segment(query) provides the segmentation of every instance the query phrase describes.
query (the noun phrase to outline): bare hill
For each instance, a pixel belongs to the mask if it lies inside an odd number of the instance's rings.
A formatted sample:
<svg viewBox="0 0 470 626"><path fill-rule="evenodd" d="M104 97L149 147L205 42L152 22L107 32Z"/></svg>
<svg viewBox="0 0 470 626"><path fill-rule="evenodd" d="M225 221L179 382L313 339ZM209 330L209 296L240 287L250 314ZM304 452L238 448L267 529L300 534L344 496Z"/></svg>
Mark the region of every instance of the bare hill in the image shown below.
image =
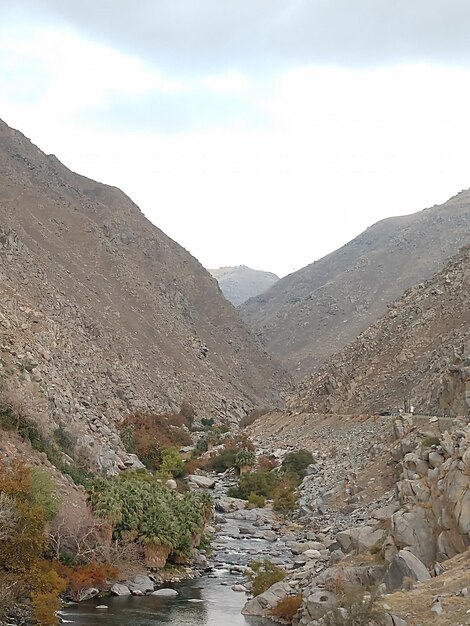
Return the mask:
<svg viewBox="0 0 470 626"><path fill-rule="evenodd" d="M279 280L279 277L273 273L260 270L255 270L244 265L233 267L224 267L208 270L217 280L224 296L235 306L239 306L250 298L263 292Z"/></svg>
<svg viewBox="0 0 470 626"><path fill-rule="evenodd" d="M269 352L281 360L299 380L308 375L327 358L355 339L358 335L385 312L387 305L402 295L405 290L435 273L461 247L470 242L470 190L460 193L441 206L436 206L411 215L390 218L376 223L343 247L318 261L282 279L263 294L251 299L239 308L242 317L261 339Z"/></svg>
<svg viewBox="0 0 470 626"><path fill-rule="evenodd" d="M387 313L344 349L328 359L320 370L301 384L291 403L291 409L323 413L340 413L368 414L405 408L404 403L414 405L416 412L431 415L470 415L470 246L467 246L449 261L441 271L426 281L407 291L403 297L391 305Z"/></svg>
<svg viewBox="0 0 470 626"><path fill-rule="evenodd" d="M51 422L78 432L78 443L96 464L110 471L123 465L124 456L115 425L126 413L178 409L183 401L190 403L200 416L204 415L235 420L256 405L277 404L281 378L276 364L269 359L247 330L231 304L224 299L215 280L193 257L147 220L133 202L119 190L72 173L53 156L47 156L20 133L0 123L0 372L32 385L48 401Z"/></svg>

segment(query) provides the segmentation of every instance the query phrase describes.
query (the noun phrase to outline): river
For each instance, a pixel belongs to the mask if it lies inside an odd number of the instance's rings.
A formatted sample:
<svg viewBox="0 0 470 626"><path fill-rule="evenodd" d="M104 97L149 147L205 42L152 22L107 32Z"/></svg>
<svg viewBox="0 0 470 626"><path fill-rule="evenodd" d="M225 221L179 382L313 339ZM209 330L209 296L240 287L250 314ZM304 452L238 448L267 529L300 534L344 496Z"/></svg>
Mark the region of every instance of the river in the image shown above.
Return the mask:
<svg viewBox="0 0 470 626"><path fill-rule="evenodd" d="M242 568L252 559L262 560L267 558L276 564L285 565L289 560L290 552L283 541L276 537L272 530L275 524L272 512L263 508L251 511L237 510L216 514L218 529L213 541L213 553L211 559L213 569L210 575L169 585L179 592L176 597L140 596L106 597L96 599L67 607L61 614L64 621L82 626L265 626L274 626L272 621L265 619L241 616L241 611L247 599L245 592L234 592L231 585L243 583ZM216 502L225 497L227 483L220 480L213 491ZM108 609L96 609L100 605L106 605ZM266 533L273 535L267 540Z"/></svg>
<svg viewBox="0 0 470 626"><path fill-rule="evenodd" d="M243 617L240 612L246 599L245 594L233 591L222 583L231 581L224 576L217 578L204 577L171 585L180 594L174 598L166 598L151 596L142 596L108 597L81 603L67 608L62 613L63 619L67 622L83 626L161 626L273 626L272 622L264 619ZM96 605L107 605L109 609L96 609Z"/></svg>

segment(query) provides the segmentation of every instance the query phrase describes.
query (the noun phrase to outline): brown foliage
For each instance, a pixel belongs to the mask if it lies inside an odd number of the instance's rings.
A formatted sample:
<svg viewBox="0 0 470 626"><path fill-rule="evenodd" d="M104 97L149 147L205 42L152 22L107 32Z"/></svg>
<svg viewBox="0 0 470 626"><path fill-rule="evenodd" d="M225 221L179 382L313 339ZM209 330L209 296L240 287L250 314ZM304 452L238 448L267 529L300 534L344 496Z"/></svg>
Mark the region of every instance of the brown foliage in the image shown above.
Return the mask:
<svg viewBox="0 0 470 626"><path fill-rule="evenodd" d="M16 430L18 430L22 421L28 420L34 424L43 438L48 434L50 427L48 414L49 410L48 402L37 386L31 382L22 381L21 384L16 378L10 377L3 382L1 390L1 403L4 408L10 411L14 421L16 421Z"/></svg>
<svg viewBox="0 0 470 626"><path fill-rule="evenodd" d="M107 564L100 564L93 562L82 565L72 567L66 566L58 562L54 564L55 570L60 578L65 581L67 594L75 601L80 601L83 597L83 592L91 587L94 587L100 590L105 590L108 586L108 581L112 581L117 579L119 573L116 568Z"/></svg>
<svg viewBox="0 0 470 626"><path fill-rule="evenodd" d="M158 469L162 459L161 454L162 450L172 447L179 448L183 446L191 445L192 441L188 431L189 419L182 414L170 413L165 415L142 414L127 417L120 426L121 436L128 452L136 453L147 466L152 469Z"/></svg>
<svg viewBox="0 0 470 626"><path fill-rule="evenodd" d="M303 600L302 595L297 595L295 596L288 596L280 600L272 610L271 612L273 616L280 618L290 624L291 624L294 617L301 605Z"/></svg>

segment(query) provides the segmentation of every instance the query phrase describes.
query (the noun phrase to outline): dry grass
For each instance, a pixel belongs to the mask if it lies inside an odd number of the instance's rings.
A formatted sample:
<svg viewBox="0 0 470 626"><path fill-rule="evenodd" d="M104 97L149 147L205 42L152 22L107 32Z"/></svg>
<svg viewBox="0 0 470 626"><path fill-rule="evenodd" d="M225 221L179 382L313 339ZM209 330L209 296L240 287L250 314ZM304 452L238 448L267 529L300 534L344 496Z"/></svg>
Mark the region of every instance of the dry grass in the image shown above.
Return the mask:
<svg viewBox="0 0 470 626"><path fill-rule="evenodd" d="M422 624L428 626L457 626L461 624L470 624L470 595L466 597L455 595L464 587L470 588L470 549L443 564L447 571L425 583L415 583L415 589L409 592L400 591L384 597L384 602L391 607L391 612L406 620L410 624ZM440 596L443 612L441 616L436 616L431 610L434 596Z"/></svg>

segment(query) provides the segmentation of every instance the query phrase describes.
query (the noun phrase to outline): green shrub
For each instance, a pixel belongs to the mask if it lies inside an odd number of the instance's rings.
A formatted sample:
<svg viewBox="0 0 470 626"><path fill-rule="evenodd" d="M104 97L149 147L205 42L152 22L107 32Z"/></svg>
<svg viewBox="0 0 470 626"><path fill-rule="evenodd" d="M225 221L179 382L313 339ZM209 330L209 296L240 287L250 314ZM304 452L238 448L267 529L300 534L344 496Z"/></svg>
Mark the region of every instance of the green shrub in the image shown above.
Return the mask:
<svg viewBox="0 0 470 626"><path fill-rule="evenodd" d="M288 453L285 457L282 463L281 467L284 472L294 472L301 478L305 477L307 467L314 461L313 456L308 450L302 449L300 451Z"/></svg>
<svg viewBox="0 0 470 626"><path fill-rule="evenodd" d="M251 561L248 564L252 571L247 571L246 576L252 583L252 592L255 597L261 594L274 584L283 580L285 576L285 574L283 570L268 560L264 560L263 562Z"/></svg>
<svg viewBox="0 0 470 626"><path fill-rule="evenodd" d="M39 506L42 510L45 521L50 521L57 515L59 508L59 501L56 494L55 486L49 474L37 468L33 468L30 473L30 495L31 501L35 506Z"/></svg>
<svg viewBox="0 0 470 626"><path fill-rule="evenodd" d="M437 446L440 445L440 439L436 436L427 436L422 440L421 445L423 449L429 448L433 446Z"/></svg>
<svg viewBox="0 0 470 626"><path fill-rule="evenodd" d="M279 512L283 514L287 514L291 512L295 509L296 501L296 494L290 487L282 485L277 488L274 494L273 503L273 507L274 511Z"/></svg>
<svg viewBox="0 0 470 626"><path fill-rule="evenodd" d="M263 496L268 499L272 498L276 487L279 483L279 478L272 472L259 471L241 476L238 482L238 487L233 487L228 490L228 495L230 496L247 500L250 496L251 493Z"/></svg>
<svg viewBox="0 0 470 626"><path fill-rule="evenodd" d="M249 505L252 505L253 507L260 508L264 508L266 503L266 500L264 496L251 492L248 498L247 504L245 508L249 508Z"/></svg>
<svg viewBox="0 0 470 626"><path fill-rule="evenodd" d="M212 418L202 418L201 421L202 426L206 429L211 429L214 424L214 419Z"/></svg>
<svg viewBox="0 0 470 626"><path fill-rule="evenodd" d="M210 465L213 470L218 473L221 473L235 466L235 460L238 452L234 449L230 448L221 452L211 460Z"/></svg>
<svg viewBox="0 0 470 626"><path fill-rule="evenodd" d="M236 467L240 468L246 466L253 467L256 461L255 453L251 450L245 449L241 449L236 455L235 459L235 463Z"/></svg>
<svg viewBox="0 0 470 626"><path fill-rule="evenodd" d="M176 448L169 448L162 451L162 460L160 470L163 474L173 476L171 477L176 478L182 476L184 472L184 461Z"/></svg>

